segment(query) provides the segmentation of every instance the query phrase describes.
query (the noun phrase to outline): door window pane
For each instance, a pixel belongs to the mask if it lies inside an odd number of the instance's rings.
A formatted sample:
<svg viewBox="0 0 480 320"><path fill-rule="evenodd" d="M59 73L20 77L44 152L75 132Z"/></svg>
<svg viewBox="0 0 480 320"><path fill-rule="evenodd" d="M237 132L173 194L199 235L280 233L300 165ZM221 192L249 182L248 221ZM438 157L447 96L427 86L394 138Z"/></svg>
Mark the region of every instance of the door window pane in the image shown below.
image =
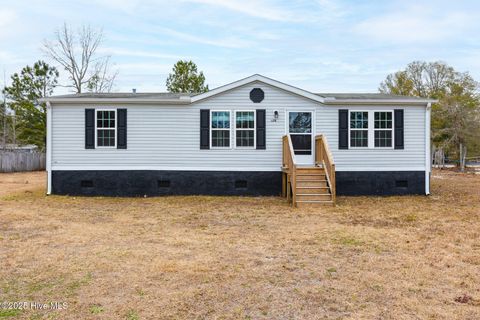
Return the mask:
<svg viewBox="0 0 480 320"><path fill-rule="evenodd" d="M312 113L310 112L289 112L289 133L311 133L312 131L311 123Z"/></svg>

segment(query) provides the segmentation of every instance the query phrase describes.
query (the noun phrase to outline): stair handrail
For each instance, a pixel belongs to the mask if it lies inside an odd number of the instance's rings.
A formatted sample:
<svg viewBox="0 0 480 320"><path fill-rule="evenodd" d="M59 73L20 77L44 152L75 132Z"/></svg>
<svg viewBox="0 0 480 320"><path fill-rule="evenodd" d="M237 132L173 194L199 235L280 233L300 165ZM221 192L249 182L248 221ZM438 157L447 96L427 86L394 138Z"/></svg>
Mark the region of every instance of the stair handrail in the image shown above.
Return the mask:
<svg viewBox="0 0 480 320"><path fill-rule="evenodd" d="M331 190L333 203L335 203L336 197L336 185L335 168L335 164L331 152L329 148L327 137L323 135L317 135L315 138L315 164L320 165L324 168L327 180Z"/></svg>
<svg viewBox="0 0 480 320"><path fill-rule="evenodd" d="M292 142L290 134L288 134L282 137L282 159L283 157L282 164L283 168L287 173L289 180L292 192L292 203L294 207L296 204L296 161Z"/></svg>

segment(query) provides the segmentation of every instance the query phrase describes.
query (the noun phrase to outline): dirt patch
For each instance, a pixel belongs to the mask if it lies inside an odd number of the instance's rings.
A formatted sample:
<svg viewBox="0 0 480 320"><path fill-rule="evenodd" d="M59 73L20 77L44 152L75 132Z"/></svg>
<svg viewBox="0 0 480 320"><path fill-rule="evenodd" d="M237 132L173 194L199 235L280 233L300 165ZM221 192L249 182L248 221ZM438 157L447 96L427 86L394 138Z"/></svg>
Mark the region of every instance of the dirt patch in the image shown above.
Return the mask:
<svg viewBox="0 0 480 320"><path fill-rule="evenodd" d="M435 171L431 196L381 197L340 197L336 207L293 209L280 197L195 197L121 198L45 196L43 184L8 192L0 200L0 301L67 302L66 310L48 310L0 311L0 317L9 315L21 319L242 319L323 319L480 319L480 271L480 176Z"/></svg>
<svg viewBox="0 0 480 320"><path fill-rule="evenodd" d="M0 197L10 194L15 193L22 191L28 191L37 190L46 186L46 172L42 171L36 171L34 172L29 172L7 173L0 173Z"/></svg>

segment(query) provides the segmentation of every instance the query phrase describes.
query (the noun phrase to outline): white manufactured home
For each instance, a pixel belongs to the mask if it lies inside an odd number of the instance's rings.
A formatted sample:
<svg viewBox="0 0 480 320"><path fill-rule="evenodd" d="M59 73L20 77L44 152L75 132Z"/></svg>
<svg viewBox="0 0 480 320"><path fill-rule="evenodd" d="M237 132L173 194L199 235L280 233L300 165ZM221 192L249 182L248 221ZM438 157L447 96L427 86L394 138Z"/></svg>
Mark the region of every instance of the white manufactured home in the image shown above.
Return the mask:
<svg viewBox="0 0 480 320"><path fill-rule="evenodd" d="M47 162L49 194L128 196L184 194L231 195L283 195L291 199L293 204L334 202L336 195L366 195L429 194L430 168L430 105L434 100L383 94L332 94L312 93L260 75L255 75L201 94L144 93L76 94L47 98Z"/></svg>

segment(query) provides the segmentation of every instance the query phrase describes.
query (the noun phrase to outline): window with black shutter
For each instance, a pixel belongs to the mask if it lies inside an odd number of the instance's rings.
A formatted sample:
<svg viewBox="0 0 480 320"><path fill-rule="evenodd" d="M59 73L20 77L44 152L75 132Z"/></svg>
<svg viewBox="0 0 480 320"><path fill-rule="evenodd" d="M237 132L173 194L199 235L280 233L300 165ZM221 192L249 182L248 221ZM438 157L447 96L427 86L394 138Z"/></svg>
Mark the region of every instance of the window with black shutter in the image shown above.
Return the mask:
<svg viewBox="0 0 480 320"><path fill-rule="evenodd" d="M394 148L397 149L404 149L404 110L402 109L397 109L395 110L394 111L394 123L395 131L394 136L395 144Z"/></svg>
<svg viewBox="0 0 480 320"><path fill-rule="evenodd" d="M339 130L338 137L339 145L339 149L348 149L349 140L348 135L349 130L348 117L348 110L342 109L340 110L339 111L339 125L338 123Z"/></svg>
<svg viewBox="0 0 480 320"><path fill-rule="evenodd" d="M266 110L262 109L257 109L256 112L256 149L266 149Z"/></svg>
<svg viewBox="0 0 480 320"><path fill-rule="evenodd" d="M117 129L117 148L120 149L127 149L127 109L117 109L117 118L118 116L117 124L118 128Z"/></svg>
<svg viewBox="0 0 480 320"><path fill-rule="evenodd" d="M95 147L95 109L85 109L85 149L94 149Z"/></svg>
<svg viewBox="0 0 480 320"><path fill-rule="evenodd" d="M209 149L210 147L210 110L203 109L205 110L200 110L200 149Z"/></svg>

